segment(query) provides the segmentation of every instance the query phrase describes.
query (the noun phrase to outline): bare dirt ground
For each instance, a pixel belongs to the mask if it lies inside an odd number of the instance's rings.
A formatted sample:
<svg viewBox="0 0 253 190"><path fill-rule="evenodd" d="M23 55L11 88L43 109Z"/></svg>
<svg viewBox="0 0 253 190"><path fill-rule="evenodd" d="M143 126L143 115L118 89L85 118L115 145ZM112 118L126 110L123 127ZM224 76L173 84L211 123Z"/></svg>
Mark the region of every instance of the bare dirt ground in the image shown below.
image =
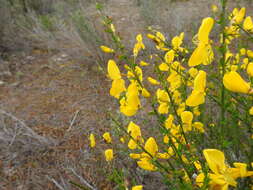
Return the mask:
<svg viewBox="0 0 253 190"><path fill-rule="evenodd" d="M105 76L97 71L94 71L94 66L79 62L79 63L73 61L66 55L52 55L39 53L27 56L12 58L8 64L11 65L16 64L16 68L17 72L12 71L12 76L2 77L3 83L0 88L1 93L0 100L0 104L2 123L6 123L9 115L15 117L18 121L10 123L16 126L19 121L23 122L36 133L44 137L49 141L54 141L43 149L39 147L34 150L35 147L31 147L25 150L15 148L16 145L15 140L22 138L17 135L9 145L5 149L1 149L0 164L0 189L6 190L23 189L58 189L53 182L52 179L58 180L62 179L66 182L72 177L68 173L67 167L77 168L86 179L92 183L101 182L102 177L99 179L100 174L95 174L94 168L88 162L93 159L88 151L88 143L87 136L90 132L101 133L106 130L107 126L106 117L106 110L112 107L111 100L108 95L108 82ZM16 156L11 159L7 156L11 154L9 151L15 151Z"/></svg>

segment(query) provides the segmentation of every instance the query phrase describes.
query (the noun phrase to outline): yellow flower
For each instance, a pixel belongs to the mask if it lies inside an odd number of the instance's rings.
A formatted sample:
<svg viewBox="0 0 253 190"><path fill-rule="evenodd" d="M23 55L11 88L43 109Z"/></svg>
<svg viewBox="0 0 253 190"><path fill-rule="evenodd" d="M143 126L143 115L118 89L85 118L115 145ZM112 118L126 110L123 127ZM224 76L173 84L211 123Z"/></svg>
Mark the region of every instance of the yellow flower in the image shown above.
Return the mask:
<svg viewBox="0 0 253 190"><path fill-rule="evenodd" d="M206 72L201 70L200 70L194 80L194 89L189 97L188 97L186 101L186 105L191 106L197 106L204 103L205 101L205 96L206 78Z"/></svg>
<svg viewBox="0 0 253 190"><path fill-rule="evenodd" d="M108 69L108 74L111 80L116 80L121 78L120 70L119 69L114 60L109 60L108 62L107 71Z"/></svg>
<svg viewBox="0 0 253 190"><path fill-rule="evenodd" d="M225 158L224 153L218 150L214 149L205 149L203 152L205 158L207 162L209 167L213 173L209 173L208 176L210 179L210 190L217 190L215 189L222 190L228 190L230 185L236 187L237 183L235 180L239 177L245 177L251 175L251 172L248 173L245 166L240 164L235 164L236 168L232 168L228 167L225 163ZM200 187L203 182L205 177L203 173L202 173L197 177L196 181Z"/></svg>
<svg viewBox="0 0 253 190"><path fill-rule="evenodd" d="M182 32L179 36L175 36L172 40L171 43L174 50L178 50L179 49L180 51L180 47L183 42L184 34L184 32Z"/></svg>
<svg viewBox="0 0 253 190"><path fill-rule="evenodd" d="M200 70L197 76L195 77L194 82L194 90L198 91L203 92L205 91L206 83L206 72L201 70Z"/></svg>
<svg viewBox="0 0 253 190"><path fill-rule="evenodd" d="M193 107L197 106L204 103L205 101L205 92L197 91L193 90L191 94L187 99L186 101L186 105Z"/></svg>
<svg viewBox="0 0 253 190"><path fill-rule="evenodd" d="M125 139L122 137L121 136L120 141L121 143L125 143Z"/></svg>
<svg viewBox="0 0 253 190"><path fill-rule="evenodd" d="M159 85L161 83L151 77L148 77L147 79L151 84L155 85Z"/></svg>
<svg viewBox="0 0 253 190"><path fill-rule="evenodd" d="M247 66L247 74L251 77L253 77L253 62L250 62Z"/></svg>
<svg viewBox="0 0 253 190"><path fill-rule="evenodd" d="M203 123L199 122L194 122L193 125L194 128L198 130L200 131L198 132L204 133L205 132Z"/></svg>
<svg viewBox="0 0 253 190"><path fill-rule="evenodd" d="M252 106L249 111L249 114L252 115L253 115L253 106Z"/></svg>
<svg viewBox="0 0 253 190"><path fill-rule="evenodd" d="M120 102L120 111L127 116L133 116L138 110L140 106L140 100L138 94L139 96L138 88L136 83L132 82L129 86L126 93L126 96L121 99Z"/></svg>
<svg viewBox="0 0 253 190"><path fill-rule="evenodd" d="M106 142L107 143L111 143L112 141L111 137L109 132L105 132L103 135L103 137Z"/></svg>
<svg viewBox="0 0 253 190"><path fill-rule="evenodd" d="M150 137L146 142L144 147L147 152L153 157L157 154L158 150L158 146L154 138L152 137Z"/></svg>
<svg viewBox="0 0 253 190"><path fill-rule="evenodd" d="M159 69L162 71L169 71L169 66L165 63L164 62L159 65Z"/></svg>
<svg viewBox="0 0 253 190"><path fill-rule="evenodd" d="M113 158L113 150L111 149L107 149L107 151L106 149L104 153L105 155L106 161L108 161L108 162L112 160Z"/></svg>
<svg viewBox="0 0 253 190"><path fill-rule="evenodd" d="M199 71L195 68L193 67L191 68L190 68L188 72L192 78L195 78L197 76L198 72Z"/></svg>
<svg viewBox="0 0 253 190"><path fill-rule="evenodd" d="M122 92L126 91L125 82L123 79L115 79L117 80L113 80L111 89L110 90L110 95L118 99L120 96Z"/></svg>
<svg viewBox="0 0 253 190"><path fill-rule="evenodd" d="M130 158L135 159L141 159L141 154L130 153L129 157L130 155Z"/></svg>
<svg viewBox="0 0 253 190"><path fill-rule="evenodd" d="M137 163L139 167L145 170L150 171L154 171L158 169L152 164L150 159L145 157L143 158L141 158Z"/></svg>
<svg viewBox="0 0 253 190"><path fill-rule="evenodd" d="M247 93L246 94L250 92L250 87L249 83L245 82L237 72L233 71L226 73L223 78L223 83L225 87L229 90L233 92L243 93Z"/></svg>
<svg viewBox="0 0 253 190"><path fill-rule="evenodd" d="M202 23L199 29L198 34L198 40L206 45L207 44L209 43L209 34L211 31L213 27L214 23L214 19L210 17L208 17L204 19L203 18Z"/></svg>
<svg viewBox="0 0 253 190"><path fill-rule="evenodd" d="M158 108L158 112L161 114L167 114L169 111L169 104L167 103L162 102L162 104L161 102Z"/></svg>
<svg viewBox="0 0 253 190"><path fill-rule="evenodd" d="M143 188L143 186L141 185L136 185L138 186L134 186L133 185L132 190L142 190Z"/></svg>
<svg viewBox="0 0 253 190"><path fill-rule="evenodd" d="M253 29L253 24L252 20L250 16L249 16L245 18L243 25L244 30L250 31L250 33Z"/></svg>
<svg viewBox="0 0 253 190"><path fill-rule="evenodd" d="M181 118L181 120L183 124L185 131L191 131L192 122L193 118L193 116L192 112L188 111L183 111L185 112L182 112L180 116Z"/></svg>
<svg viewBox="0 0 253 190"><path fill-rule="evenodd" d="M245 48L241 48L240 50L240 54L243 55L247 54L246 53L246 49Z"/></svg>
<svg viewBox="0 0 253 190"><path fill-rule="evenodd" d="M150 64L144 61L141 61L139 62L140 66L148 66Z"/></svg>
<svg viewBox="0 0 253 190"><path fill-rule="evenodd" d="M141 92L142 92L142 96L146 98L150 97L151 96L147 89L145 88L143 88Z"/></svg>
<svg viewBox="0 0 253 190"><path fill-rule="evenodd" d="M90 143L90 147L93 148L96 146L95 137L93 133L91 133L89 137Z"/></svg>
<svg viewBox="0 0 253 190"><path fill-rule="evenodd" d="M114 50L106 46L100 46L101 50L106 53L114 53Z"/></svg>
<svg viewBox="0 0 253 190"><path fill-rule="evenodd" d="M216 13L218 10L218 9L217 5L213 4L212 3L212 7L211 5L212 12Z"/></svg>
<svg viewBox="0 0 253 190"><path fill-rule="evenodd" d="M192 54L188 62L188 64L190 67L195 66L202 64L206 65L210 64L213 60L214 57L212 48L210 44L205 44L201 42L199 44Z"/></svg>
<svg viewBox="0 0 253 190"><path fill-rule="evenodd" d="M244 6L243 8L242 8L238 11L237 9L237 12L235 8L234 10L236 11L233 11L233 16L234 14L233 20L236 24L240 24L243 20L245 15L246 10Z"/></svg>
<svg viewBox="0 0 253 190"><path fill-rule="evenodd" d="M174 116L170 114L167 119L166 119L164 124L166 128L166 129L170 129L171 128L173 124Z"/></svg>
<svg viewBox="0 0 253 190"><path fill-rule="evenodd" d="M174 60L175 54L174 50L172 50L168 51L165 55L164 58L166 62L167 64L168 62L168 64L173 62Z"/></svg>
<svg viewBox="0 0 253 190"><path fill-rule="evenodd" d="M158 89L156 92L157 98L159 102L169 102L169 97L168 93L164 90Z"/></svg>
<svg viewBox="0 0 253 190"><path fill-rule="evenodd" d="M141 136L141 132L140 127L131 121L128 126L127 132L130 134L133 139L130 139L128 144L128 148L131 149L136 149L138 145L136 142L142 142L143 140Z"/></svg>
<svg viewBox="0 0 253 190"><path fill-rule="evenodd" d="M207 65L211 63L213 59L213 53L212 48L209 42L209 34L214 24L214 20L212 18L208 17L204 19L203 20L198 32L198 38L199 42L197 47L192 54L188 62L188 64L190 67L195 66L202 64Z"/></svg>

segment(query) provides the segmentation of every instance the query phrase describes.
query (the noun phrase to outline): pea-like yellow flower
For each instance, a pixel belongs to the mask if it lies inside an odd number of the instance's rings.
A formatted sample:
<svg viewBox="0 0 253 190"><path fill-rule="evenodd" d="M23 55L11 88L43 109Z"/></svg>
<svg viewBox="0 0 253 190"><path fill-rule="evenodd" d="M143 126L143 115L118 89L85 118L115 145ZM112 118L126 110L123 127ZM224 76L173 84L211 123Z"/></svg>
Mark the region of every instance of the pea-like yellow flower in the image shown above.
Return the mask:
<svg viewBox="0 0 253 190"><path fill-rule="evenodd" d="M89 137L90 143L90 147L93 148L97 145L96 144L95 137L93 133L91 133Z"/></svg>
<svg viewBox="0 0 253 190"><path fill-rule="evenodd" d="M115 79L117 80L113 80L112 85L110 91L110 95L118 99L120 96L122 92L126 91L125 82L123 79Z"/></svg>
<svg viewBox="0 0 253 190"><path fill-rule="evenodd" d="M193 67L189 69L188 72L192 78L195 78L197 76L198 72L199 71L195 68Z"/></svg>
<svg viewBox="0 0 253 190"><path fill-rule="evenodd" d="M213 13L215 13L219 10L218 9L217 5L213 4L212 4L211 8Z"/></svg>
<svg viewBox="0 0 253 190"><path fill-rule="evenodd" d="M165 55L164 58L167 64L168 63L169 64L173 62L174 60L175 54L174 50L172 50L168 51Z"/></svg>
<svg viewBox="0 0 253 190"><path fill-rule="evenodd" d="M191 94L187 99L186 101L186 105L191 106L197 106L204 103L205 101L205 97L206 79L206 72L201 70L200 70L194 80L194 88Z"/></svg>
<svg viewBox="0 0 253 190"><path fill-rule="evenodd" d="M106 149L104 153L106 161L108 162L112 160L114 156L113 155L113 149L107 149L107 151Z"/></svg>
<svg viewBox="0 0 253 190"><path fill-rule="evenodd" d="M144 148L153 158L158 152L158 146L154 138L152 137L150 137L146 142Z"/></svg>
<svg viewBox="0 0 253 190"><path fill-rule="evenodd" d="M192 112L188 111L183 111L180 116L181 118L182 124L183 122L183 126L185 130L186 131L191 131L192 129L192 124L193 116Z"/></svg>
<svg viewBox="0 0 253 190"><path fill-rule="evenodd" d="M126 96L121 99L120 102L120 111L127 116L131 116L135 115L138 110L140 106L140 104L139 93L137 84L134 82L132 82L129 86L126 93Z"/></svg>
<svg viewBox="0 0 253 190"><path fill-rule="evenodd" d="M206 17L208 18L204 18L202 21L202 23L199 29L198 34L198 40L204 44L208 44L209 42L209 34L211 31L213 27L214 23L214 19L210 17Z"/></svg>
<svg viewBox="0 0 253 190"><path fill-rule="evenodd" d="M100 46L101 50L106 53L114 53L114 50L106 46Z"/></svg>
<svg viewBox="0 0 253 190"><path fill-rule="evenodd" d="M184 32L182 32L179 36L175 36L172 40L171 43L174 50L178 50L181 51L182 50L181 47L180 47L183 42L184 36Z"/></svg>
<svg viewBox="0 0 253 190"><path fill-rule="evenodd" d="M140 127L133 122L131 121L128 126L127 132L130 134L133 139L130 139L128 144L128 148L131 149L136 149L138 146L139 145L135 142L141 142L139 143L143 142L143 140L141 136L141 131Z"/></svg>
<svg viewBox="0 0 253 190"><path fill-rule="evenodd" d="M151 84L155 85L159 85L160 83L160 82L156 80L151 77L148 77L147 79Z"/></svg>
<svg viewBox="0 0 253 190"><path fill-rule="evenodd" d="M114 80L121 79L121 74L119 69L115 61L113 60L109 60L108 63L107 67L108 73L109 76L111 80Z"/></svg>
<svg viewBox="0 0 253 190"><path fill-rule="evenodd" d="M162 71L169 71L169 67L167 63L164 62L159 65L159 69Z"/></svg>
<svg viewBox="0 0 253 190"><path fill-rule="evenodd" d="M166 128L167 129L171 129L173 125L174 116L170 114L167 119L166 119L164 124Z"/></svg>
<svg viewBox="0 0 253 190"><path fill-rule="evenodd" d="M141 185L135 185L137 186L133 186L132 189L133 190L142 190L143 188L143 186Z"/></svg>
<svg viewBox="0 0 253 190"><path fill-rule="evenodd" d="M223 83L224 85L229 91L241 93L246 93L244 94L250 93L250 87L249 83L248 83L242 79L242 78L237 72L233 71L226 73L223 78Z"/></svg>
<svg viewBox="0 0 253 190"><path fill-rule="evenodd" d="M247 74L251 77L253 77L253 62L250 62L247 66Z"/></svg>
<svg viewBox="0 0 253 190"><path fill-rule="evenodd" d="M199 122L194 122L193 125L193 127L199 131L200 133L204 133L205 132L203 123Z"/></svg>
<svg viewBox="0 0 253 190"><path fill-rule="evenodd" d="M232 20L234 22L237 24L240 24L243 20L246 12L246 8L244 7L240 9L241 10L235 9L233 11L233 16L234 16Z"/></svg>
<svg viewBox="0 0 253 190"><path fill-rule="evenodd" d="M142 88L142 92L141 90L142 94L142 96L146 98L149 98L151 96L149 92L146 88Z"/></svg>
<svg viewBox="0 0 253 190"><path fill-rule="evenodd" d="M252 106L249 111L249 114L252 115L253 115L253 106Z"/></svg>
<svg viewBox="0 0 253 190"><path fill-rule="evenodd" d="M192 54L188 62L188 64L190 67L195 66L202 64L206 65L210 64L213 60L214 55L213 54L212 48L209 42L209 34L211 31L213 27L214 23L214 19L210 17L206 17L208 18L203 19L202 23L197 34L199 42L197 47Z"/></svg>
<svg viewBox="0 0 253 190"><path fill-rule="evenodd" d="M249 16L245 18L243 25L244 30L251 32L252 32L253 28L253 24L252 20L250 16Z"/></svg>
<svg viewBox="0 0 253 190"><path fill-rule="evenodd" d="M210 180L209 185L210 185L209 189L212 190L228 190L230 185L231 186L235 187L237 186L237 182L235 180L240 177L245 177L252 176L253 172L251 171L247 171L246 166L247 168L246 164L242 163L234 163L235 168L230 168L225 162L225 158L224 153L216 149L205 149L203 152L205 158L209 167L212 172L213 173L208 173L208 176ZM199 186L202 186L204 179L205 178L204 173L201 173L197 176L196 181Z"/></svg>
<svg viewBox="0 0 253 190"><path fill-rule="evenodd" d="M150 64L144 61L141 61L139 62L140 66L148 66Z"/></svg>
<svg viewBox="0 0 253 190"><path fill-rule="evenodd" d="M105 132L103 135L103 137L106 142L107 143L111 143L112 141L111 136L109 132Z"/></svg>

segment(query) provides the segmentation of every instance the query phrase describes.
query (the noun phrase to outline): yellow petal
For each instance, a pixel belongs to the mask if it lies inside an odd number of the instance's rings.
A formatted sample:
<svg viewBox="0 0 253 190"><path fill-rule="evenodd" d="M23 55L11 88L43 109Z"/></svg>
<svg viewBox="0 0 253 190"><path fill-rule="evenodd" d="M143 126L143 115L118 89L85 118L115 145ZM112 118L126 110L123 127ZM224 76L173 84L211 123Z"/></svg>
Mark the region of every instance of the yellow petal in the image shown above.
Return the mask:
<svg viewBox="0 0 253 190"><path fill-rule="evenodd" d="M151 77L148 77L147 79L151 84L155 85L159 85L161 83Z"/></svg>
<svg viewBox="0 0 253 190"><path fill-rule="evenodd" d="M203 152L205 158L208 164L210 169L216 174L218 174L222 172L223 171L225 171L226 167L225 162L225 158L224 153L216 149L204 149Z"/></svg>
<svg viewBox="0 0 253 190"><path fill-rule="evenodd" d="M119 98L121 93L125 91L126 91L125 85L125 81L122 79L115 79L117 80L113 80L111 89L110 90L110 95L118 99Z"/></svg>
<svg viewBox="0 0 253 190"><path fill-rule="evenodd" d="M103 137L106 142L107 143L111 143L112 142L111 137L109 132L105 132L103 135Z"/></svg>
<svg viewBox="0 0 253 190"><path fill-rule="evenodd" d="M149 171L154 171L158 169L151 163L151 161L147 158L142 158L141 160L137 162L138 166L143 169Z"/></svg>
<svg viewBox="0 0 253 190"><path fill-rule="evenodd" d="M146 142L144 147L147 152L153 156L155 156L158 151L158 146L154 138L152 137L150 137Z"/></svg>
<svg viewBox="0 0 253 190"><path fill-rule="evenodd" d="M249 111L250 115L253 115L253 106L252 106Z"/></svg>
<svg viewBox="0 0 253 190"><path fill-rule="evenodd" d="M111 80L113 80L120 79L121 77L120 71L114 60L109 60L108 62L107 71L108 69L108 74Z"/></svg>
<svg viewBox="0 0 253 190"><path fill-rule="evenodd" d="M158 108L158 112L161 114L167 114L169 111L169 107L168 103L164 103L164 102L160 104Z"/></svg>
<svg viewBox="0 0 253 190"><path fill-rule="evenodd" d="M213 27L214 21L214 19L210 17L208 17L204 19L203 18L202 23L199 29L198 34L198 40L203 43L206 44L208 43L209 39L209 34Z"/></svg>
<svg viewBox="0 0 253 190"><path fill-rule="evenodd" d="M173 124L174 116L170 114L168 118L165 120L165 124L164 124L166 128L166 129L170 129L171 128Z"/></svg>
<svg viewBox="0 0 253 190"><path fill-rule="evenodd" d="M213 60L213 53L212 49L210 45L207 45L201 42L200 42L197 47L192 54L188 62L188 64L190 67L195 66L202 64L206 65L210 64Z"/></svg>
<svg viewBox="0 0 253 190"><path fill-rule="evenodd" d="M200 70L197 76L195 77L194 82L194 90L198 91L203 92L205 91L206 83L206 72L201 70Z"/></svg>
<svg viewBox="0 0 253 190"><path fill-rule="evenodd" d="M244 30L251 31L253 30L253 24L252 20L250 16L249 16L245 18L243 25Z"/></svg>
<svg viewBox="0 0 253 190"><path fill-rule="evenodd" d="M141 158L141 154L130 153L129 157L130 155L130 158L135 159L140 159Z"/></svg>
<svg viewBox="0 0 253 190"><path fill-rule="evenodd" d="M165 55L164 60L165 58L166 63L168 63L168 64L173 62L175 55L175 54L174 50L172 50L168 51Z"/></svg>
<svg viewBox="0 0 253 190"><path fill-rule="evenodd" d="M141 61L138 63L142 66L148 66L149 64L149 63L142 61Z"/></svg>
<svg viewBox="0 0 253 190"><path fill-rule="evenodd" d="M247 74L251 77L253 77L253 62L250 62L247 67Z"/></svg>
<svg viewBox="0 0 253 190"><path fill-rule="evenodd" d="M180 116L181 116L182 123L185 124L192 124L193 116L192 112L188 111L183 111L185 112L182 112Z"/></svg>
<svg viewBox="0 0 253 190"><path fill-rule="evenodd" d="M136 185L138 186L134 186L133 185L132 190L142 190L143 188L143 186L141 185Z"/></svg>
<svg viewBox="0 0 253 190"><path fill-rule="evenodd" d="M186 103L187 106L194 107L204 103L205 101L205 93L203 92L193 90L190 96L187 98Z"/></svg>
<svg viewBox="0 0 253 190"><path fill-rule="evenodd" d="M145 88L143 88L142 91L142 96L148 98L151 96L147 89Z"/></svg>
<svg viewBox="0 0 253 190"><path fill-rule="evenodd" d="M249 83L245 82L237 72L233 71L226 73L223 78L223 83L225 87L229 90L233 92L244 93L249 93L250 89L250 87Z"/></svg>
<svg viewBox="0 0 253 190"><path fill-rule="evenodd" d="M91 133L89 137L90 141L90 147L93 148L96 146L95 138L94 134Z"/></svg>
<svg viewBox="0 0 253 190"><path fill-rule="evenodd" d="M169 67L166 63L162 63L159 65L159 69L162 71L169 71Z"/></svg>
<svg viewBox="0 0 253 190"><path fill-rule="evenodd" d="M114 51L114 50L106 46L100 46L101 50L106 53L113 53Z"/></svg>
<svg viewBox="0 0 253 190"><path fill-rule="evenodd" d="M107 149L107 151L106 149L104 153L105 155L106 161L108 161L108 162L112 160L113 158L113 150L111 149Z"/></svg>

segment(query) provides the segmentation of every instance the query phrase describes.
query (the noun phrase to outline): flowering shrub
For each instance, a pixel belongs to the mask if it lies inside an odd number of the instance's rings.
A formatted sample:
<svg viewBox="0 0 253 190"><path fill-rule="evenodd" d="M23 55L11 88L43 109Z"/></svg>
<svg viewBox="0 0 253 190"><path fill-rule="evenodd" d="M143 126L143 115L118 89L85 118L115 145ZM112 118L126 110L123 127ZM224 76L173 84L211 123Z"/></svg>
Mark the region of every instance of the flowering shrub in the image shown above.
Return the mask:
<svg viewBox="0 0 253 190"><path fill-rule="evenodd" d="M231 14L226 14L226 0L221 0L221 10L219 11L217 6L213 6L213 16L204 18L195 37L193 38L194 48L190 49L184 46L184 32L169 40L161 32L149 27L149 33L145 36L154 42L155 50L149 55L143 40L143 35L138 33L131 55L128 55L114 26L109 18L105 17L104 26L114 42L114 47L101 46L102 51L112 55L107 65L108 76L111 81L110 95L118 101L120 113L131 118L137 114L136 121L130 121L128 126L124 126L112 116L113 120L123 133L118 139L127 147L130 158L137 163L138 167L149 172L158 172L162 174L165 183L169 189L199 189L226 190L234 187L241 190L251 189L253 184L252 178L253 174L252 133L253 122L252 118L253 112L253 51L249 49L253 38L253 23L250 16L245 16L246 12L245 8L234 9ZM150 104L150 111L145 117L156 116L157 125L151 127L157 132L147 136L142 135L143 126L138 125L138 112L144 107L143 102ZM117 158L117 153L111 147L104 152L106 161L110 163ZM112 137L107 131L102 137L108 145L112 146L116 137ZM216 38L209 37L215 26L220 31ZM149 76L145 76L144 69L150 66L154 72ZM95 148L95 135L90 134L90 147ZM146 187L135 183L132 189L141 189Z"/></svg>

